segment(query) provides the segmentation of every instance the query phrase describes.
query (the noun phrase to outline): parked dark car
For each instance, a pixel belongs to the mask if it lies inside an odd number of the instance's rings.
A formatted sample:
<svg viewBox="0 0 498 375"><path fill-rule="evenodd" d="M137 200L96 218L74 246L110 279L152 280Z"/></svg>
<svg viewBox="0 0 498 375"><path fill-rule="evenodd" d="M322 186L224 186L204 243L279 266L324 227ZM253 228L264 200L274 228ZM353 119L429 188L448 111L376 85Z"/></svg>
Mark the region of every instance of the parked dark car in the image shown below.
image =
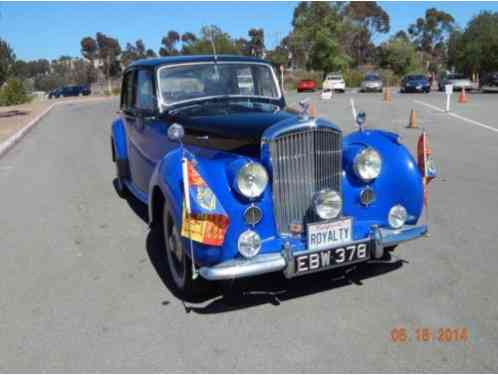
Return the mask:
<svg viewBox="0 0 498 375"><path fill-rule="evenodd" d="M483 92L492 91L498 91L498 72L493 72L488 74L482 79L480 83L480 87Z"/></svg>
<svg viewBox="0 0 498 375"><path fill-rule="evenodd" d="M58 88L49 92L48 97L49 99L56 98L60 97L62 92L62 88Z"/></svg>
<svg viewBox="0 0 498 375"><path fill-rule="evenodd" d="M131 197L147 206L149 223L157 242L154 246L163 257L174 288L186 297L201 291L207 281L227 281L274 272L282 272L290 278L358 263L392 262L389 253L398 243L424 236L427 226L418 222L422 212L424 191L420 167L396 134L378 129L362 129L366 114L358 114L359 129L347 134L327 119L313 117L306 102L301 102L302 112L288 108L271 63L255 57L221 56L176 56L135 61L125 69L122 86L120 110L112 124L110 147L116 167L115 189L124 197Z"/></svg>
<svg viewBox="0 0 498 375"><path fill-rule="evenodd" d="M56 89L49 93L49 98L69 97L76 96L87 96L91 94L91 91L89 87L85 85L75 85L73 86L65 86L61 88Z"/></svg>
<svg viewBox="0 0 498 375"><path fill-rule="evenodd" d="M418 92L422 92L429 93L431 89L431 86L426 76L421 74L415 74L413 75L408 75L403 78L401 82L400 89L401 93Z"/></svg>
<svg viewBox="0 0 498 375"><path fill-rule="evenodd" d="M313 80L308 79L299 81L297 86L297 90L298 92L309 91L315 91L317 87L317 85L315 81Z"/></svg>

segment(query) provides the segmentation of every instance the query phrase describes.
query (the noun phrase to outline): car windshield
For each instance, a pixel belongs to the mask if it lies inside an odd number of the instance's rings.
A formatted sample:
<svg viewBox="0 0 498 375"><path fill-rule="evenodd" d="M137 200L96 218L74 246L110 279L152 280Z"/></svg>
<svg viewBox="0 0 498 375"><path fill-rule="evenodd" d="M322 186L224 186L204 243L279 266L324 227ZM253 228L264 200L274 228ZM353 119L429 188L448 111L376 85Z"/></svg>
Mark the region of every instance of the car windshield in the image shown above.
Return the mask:
<svg viewBox="0 0 498 375"><path fill-rule="evenodd" d="M218 62L176 66L166 66L158 70L158 84L161 97L161 103L167 107L177 103L219 97L256 97L274 99L279 98L279 91L272 71L269 66L261 64L239 63L226 63Z"/></svg>
<svg viewBox="0 0 498 375"><path fill-rule="evenodd" d="M380 79L380 77L376 75L368 75L365 77L365 81L379 81Z"/></svg>
<svg viewBox="0 0 498 375"><path fill-rule="evenodd" d="M338 75L331 75L333 76L328 76L327 79L330 80L342 80L342 76Z"/></svg>
<svg viewBox="0 0 498 375"><path fill-rule="evenodd" d="M468 79L462 74L450 74L448 77L448 79L452 80L459 79Z"/></svg>

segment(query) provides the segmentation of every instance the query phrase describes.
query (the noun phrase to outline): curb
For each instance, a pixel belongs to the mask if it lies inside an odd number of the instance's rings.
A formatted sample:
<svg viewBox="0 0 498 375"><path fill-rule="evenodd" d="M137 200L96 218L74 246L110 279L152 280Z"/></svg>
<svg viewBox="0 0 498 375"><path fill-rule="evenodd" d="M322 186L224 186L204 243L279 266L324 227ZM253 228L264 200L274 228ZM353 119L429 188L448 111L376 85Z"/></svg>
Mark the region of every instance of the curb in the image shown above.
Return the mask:
<svg viewBox="0 0 498 375"><path fill-rule="evenodd" d="M55 107L59 105L72 104L81 104L112 99L113 97L106 98L102 98L88 99L84 101L68 100L70 101L57 102L52 104L46 109L26 125L0 144L0 158L2 157L11 149L24 138L35 125L42 119Z"/></svg>

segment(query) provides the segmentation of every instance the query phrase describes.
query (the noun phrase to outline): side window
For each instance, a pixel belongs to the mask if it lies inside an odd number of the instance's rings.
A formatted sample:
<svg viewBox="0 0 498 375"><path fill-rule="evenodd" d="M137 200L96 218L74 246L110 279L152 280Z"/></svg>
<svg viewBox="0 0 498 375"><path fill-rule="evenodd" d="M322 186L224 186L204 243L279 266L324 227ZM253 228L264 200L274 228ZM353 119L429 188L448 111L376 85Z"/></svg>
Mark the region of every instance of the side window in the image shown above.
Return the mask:
<svg viewBox="0 0 498 375"><path fill-rule="evenodd" d="M152 71L146 70L139 70L137 76L137 88L136 97L135 108L139 109L148 110L155 110L155 105L153 83L153 75Z"/></svg>
<svg viewBox="0 0 498 375"><path fill-rule="evenodd" d="M128 109L132 108L133 104L133 83L134 71L130 71L124 76L123 83L122 91L121 104L121 108L125 110Z"/></svg>

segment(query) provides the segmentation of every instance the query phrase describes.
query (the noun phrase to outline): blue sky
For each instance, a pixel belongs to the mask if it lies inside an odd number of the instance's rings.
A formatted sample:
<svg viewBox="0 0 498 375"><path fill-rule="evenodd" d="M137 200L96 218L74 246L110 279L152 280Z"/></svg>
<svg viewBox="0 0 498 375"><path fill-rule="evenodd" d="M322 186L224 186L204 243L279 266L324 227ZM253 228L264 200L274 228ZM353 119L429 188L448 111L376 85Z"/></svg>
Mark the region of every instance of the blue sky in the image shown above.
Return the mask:
<svg viewBox="0 0 498 375"><path fill-rule="evenodd" d="M253 27L264 28L268 47L287 34L291 28L291 22L293 10L297 3L293 2L189 2L148 3L144 2L70 2L46 3L32 2L18 3L0 2L0 37L8 41L19 59L56 58L62 55L80 56L80 39L85 36L93 36L99 31L118 38L123 47L129 42L142 38L147 48L159 49L161 37L169 30L174 29L181 33L188 31L198 32L202 25L215 24L235 37L246 36L248 29ZM382 7L387 11L391 19L391 33L404 29L418 17L423 15L427 8L434 7L448 12L453 15L459 26L464 27L471 18L482 10L498 11L498 2L381 2ZM386 37L380 37L378 41Z"/></svg>

